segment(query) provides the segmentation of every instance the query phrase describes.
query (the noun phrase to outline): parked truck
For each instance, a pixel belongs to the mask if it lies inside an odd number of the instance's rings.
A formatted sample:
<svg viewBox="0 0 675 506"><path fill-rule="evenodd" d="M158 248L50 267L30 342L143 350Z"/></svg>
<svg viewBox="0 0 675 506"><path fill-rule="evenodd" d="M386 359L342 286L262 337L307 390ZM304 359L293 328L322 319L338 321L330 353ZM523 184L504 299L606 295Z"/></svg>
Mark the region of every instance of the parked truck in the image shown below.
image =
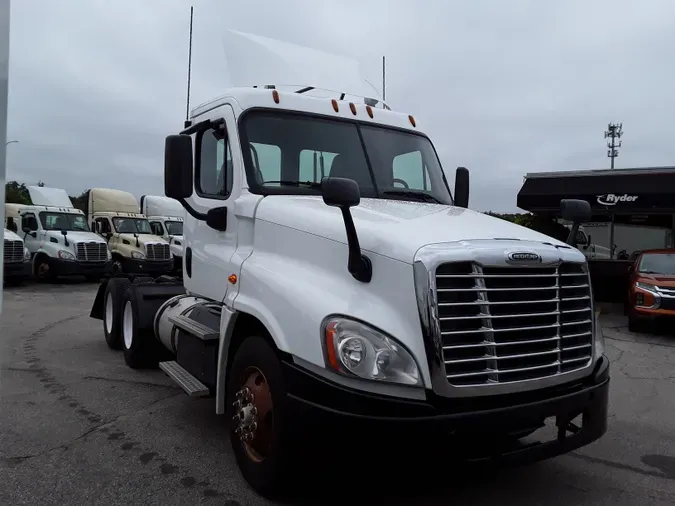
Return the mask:
<svg viewBox="0 0 675 506"><path fill-rule="evenodd" d="M62 189L36 186L28 186L32 205L5 204L6 225L15 228L30 252L33 272L39 281L47 281L62 276L85 276L91 280L98 280L110 271L111 255L105 242L89 229L84 212L74 207L66 191Z"/></svg>
<svg viewBox="0 0 675 506"><path fill-rule="evenodd" d="M226 414L233 450L243 477L261 494L271 496L293 481L297 443L308 436L324 437L325 448L345 446L341 434L358 447L397 444L397 440L427 437L436 446L442 439L495 441L487 457L506 463L530 462L569 452L601 437L606 432L609 365L593 302L586 259L579 250L543 234L468 209L469 173L463 167L456 170L453 196L434 146L414 116L378 107L377 99L351 100L306 97L307 87L290 93L269 87L231 89L224 97L197 108L181 133L165 138L165 195L179 201L185 210L183 278L118 276L101 282L90 316L101 320L108 346L122 350L126 364L132 368L159 367L190 396L213 396L216 413ZM553 419L558 433L542 444L516 447L510 444L534 432ZM378 431L396 427L396 439L379 439ZM340 420L334 432L314 420ZM344 431L349 422L364 424L364 432ZM321 172L312 169L317 152L325 162Z"/></svg>
<svg viewBox="0 0 675 506"><path fill-rule="evenodd" d="M165 239L170 245L174 261L173 271L177 273L182 270L183 246L183 226L185 211L178 201L164 196L144 195L140 199L141 212L148 218L152 230L154 234Z"/></svg>
<svg viewBox="0 0 675 506"><path fill-rule="evenodd" d="M105 238L112 254L112 273L145 273L158 275L172 272L174 262L169 243L162 238L153 234L149 221L140 211L140 207L133 194L121 190L98 188L94 188L89 191L88 202L89 221L96 232Z"/></svg>
<svg viewBox="0 0 675 506"><path fill-rule="evenodd" d="M14 231L4 228L3 271L3 276L4 284L10 286L15 286L21 284L24 280L32 275L32 271L31 256L29 251L25 246L24 241Z"/></svg>

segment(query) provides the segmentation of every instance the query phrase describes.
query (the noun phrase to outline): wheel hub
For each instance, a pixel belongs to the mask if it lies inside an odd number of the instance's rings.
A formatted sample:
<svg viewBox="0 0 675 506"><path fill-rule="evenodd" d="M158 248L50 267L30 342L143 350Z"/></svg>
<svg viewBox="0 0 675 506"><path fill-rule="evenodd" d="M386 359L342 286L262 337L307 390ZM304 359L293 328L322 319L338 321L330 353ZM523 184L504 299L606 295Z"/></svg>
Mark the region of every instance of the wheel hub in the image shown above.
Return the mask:
<svg viewBox="0 0 675 506"><path fill-rule="evenodd" d="M257 368L251 368L246 372L242 386L236 393L235 399L232 404L234 413L233 417L234 431L250 458L257 462L263 461L270 452L273 432L272 400L269 386L265 377Z"/></svg>

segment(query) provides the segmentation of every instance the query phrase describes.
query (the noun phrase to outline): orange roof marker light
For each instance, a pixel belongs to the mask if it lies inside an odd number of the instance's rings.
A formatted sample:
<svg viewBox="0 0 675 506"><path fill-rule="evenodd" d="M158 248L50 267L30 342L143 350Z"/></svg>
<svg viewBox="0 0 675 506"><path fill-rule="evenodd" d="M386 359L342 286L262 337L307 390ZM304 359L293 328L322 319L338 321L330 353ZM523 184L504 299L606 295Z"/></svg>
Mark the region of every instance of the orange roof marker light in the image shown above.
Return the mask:
<svg viewBox="0 0 675 506"><path fill-rule="evenodd" d="M332 99L331 101L332 105L333 108L336 113L339 112L339 108L338 103L336 99Z"/></svg>
<svg viewBox="0 0 675 506"><path fill-rule="evenodd" d="M275 103L279 105L280 99L279 93L276 89L272 91L272 95Z"/></svg>
<svg viewBox="0 0 675 506"><path fill-rule="evenodd" d="M349 106L350 106L351 111L355 116L357 113L357 112L355 104L350 102Z"/></svg>
<svg viewBox="0 0 675 506"><path fill-rule="evenodd" d="M415 127L416 127L416 123L414 117L411 115L409 115L409 120L412 126Z"/></svg>
<svg viewBox="0 0 675 506"><path fill-rule="evenodd" d="M366 108L366 110L370 118L372 119L374 116L372 107L369 105L367 105Z"/></svg>
<svg viewBox="0 0 675 506"><path fill-rule="evenodd" d="M235 274L230 274L232 275L228 276L228 280L232 285L236 284L238 278L237 277Z"/></svg>

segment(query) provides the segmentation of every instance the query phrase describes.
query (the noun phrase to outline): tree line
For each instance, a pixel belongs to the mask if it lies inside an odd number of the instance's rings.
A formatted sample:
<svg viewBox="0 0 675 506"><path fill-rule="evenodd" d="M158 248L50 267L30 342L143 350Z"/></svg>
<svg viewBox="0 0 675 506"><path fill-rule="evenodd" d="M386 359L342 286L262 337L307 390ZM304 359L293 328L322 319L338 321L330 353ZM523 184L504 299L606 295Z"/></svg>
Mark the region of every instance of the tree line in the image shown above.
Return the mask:
<svg viewBox="0 0 675 506"><path fill-rule="evenodd" d="M485 214L511 222L540 232L560 240L565 241L569 232L567 228L551 219L529 213L496 213L488 210ZM30 196L26 184L15 181L10 181L5 184L6 198L6 203L31 204ZM87 213L88 207L88 194L89 190L85 190L79 196L70 196L73 206ZM43 182L39 181L36 186L46 186Z"/></svg>

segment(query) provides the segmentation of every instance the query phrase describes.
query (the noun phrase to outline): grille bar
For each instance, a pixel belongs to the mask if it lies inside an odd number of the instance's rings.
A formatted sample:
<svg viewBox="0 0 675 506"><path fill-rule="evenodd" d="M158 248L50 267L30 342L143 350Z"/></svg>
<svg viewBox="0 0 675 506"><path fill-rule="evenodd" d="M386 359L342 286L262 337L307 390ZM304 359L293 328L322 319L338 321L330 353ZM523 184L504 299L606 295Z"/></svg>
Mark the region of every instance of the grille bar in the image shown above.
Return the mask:
<svg viewBox="0 0 675 506"><path fill-rule="evenodd" d="M24 244L20 241L14 241L6 239L4 241L4 250L3 259L5 263L16 263L23 262L24 256Z"/></svg>
<svg viewBox="0 0 675 506"><path fill-rule="evenodd" d="M167 244L157 243L145 244L146 253L146 257L148 261L166 261L170 259L170 246Z"/></svg>
<svg viewBox="0 0 675 506"><path fill-rule="evenodd" d="M91 241L93 242L79 242L76 246L76 257L79 262L105 262L107 259L107 245L104 243Z"/></svg>
<svg viewBox="0 0 675 506"><path fill-rule="evenodd" d="M566 262L556 265L525 267L510 267L483 266L473 262L453 262L440 265L436 271L437 322L440 327L445 368L448 381L452 386L472 386L533 380L570 372L586 367L592 359L592 305L589 276L585 264Z"/></svg>

